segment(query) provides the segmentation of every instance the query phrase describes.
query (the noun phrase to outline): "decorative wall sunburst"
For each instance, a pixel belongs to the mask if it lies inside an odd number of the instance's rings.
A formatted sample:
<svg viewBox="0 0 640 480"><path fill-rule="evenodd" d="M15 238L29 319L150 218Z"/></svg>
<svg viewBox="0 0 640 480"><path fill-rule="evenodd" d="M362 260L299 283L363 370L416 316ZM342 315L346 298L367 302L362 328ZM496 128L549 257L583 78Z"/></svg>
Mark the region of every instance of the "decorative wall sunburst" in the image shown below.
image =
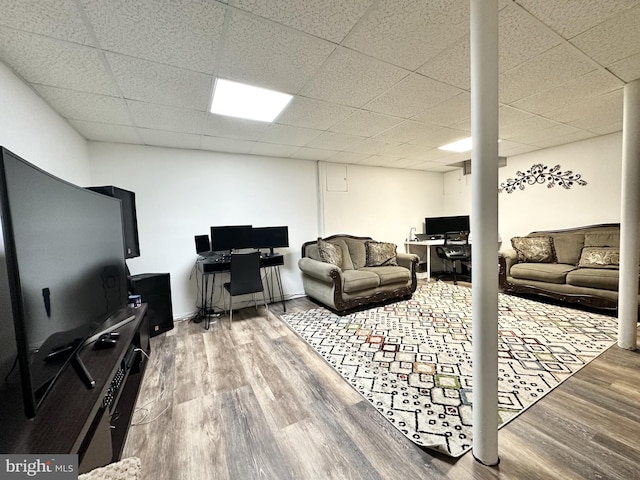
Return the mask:
<svg viewBox="0 0 640 480"><path fill-rule="evenodd" d="M571 170L563 171L560 170L560 165L556 165L551 168L541 164L535 164L525 172L517 171L516 178L508 178L507 181L500 184L499 192L513 193L516 189L524 190L526 185L542 184L547 183L547 188L551 188L558 184L566 189L571 188L574 184L582 186L587 185L586 181L582 179L580 174L573 173Z"/></svg>

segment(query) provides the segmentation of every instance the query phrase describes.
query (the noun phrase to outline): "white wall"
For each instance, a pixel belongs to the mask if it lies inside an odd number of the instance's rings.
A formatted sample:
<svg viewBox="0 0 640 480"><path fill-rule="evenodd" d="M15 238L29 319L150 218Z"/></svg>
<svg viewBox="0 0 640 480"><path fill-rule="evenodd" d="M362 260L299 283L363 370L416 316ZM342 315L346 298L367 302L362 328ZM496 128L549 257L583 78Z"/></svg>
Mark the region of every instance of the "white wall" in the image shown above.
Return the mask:
<svg viewBox="0 0 640 480"><path fill-rule="evenodd" d="M351 165L344 165L346 173L345 191L328 191L326 179L326 168L332 166L325 164L321 164L322 189L325 236L342 233L371 237L376 240L396 243L399 251L404 252L404 241L408 237L411 227L415 227L415 232L420 233L424 232L424 220L426 216L438 215L442 208L442 174L409 170Z"/></svg>
<svg viewBox="0 0 640 480"><path fill-rule="evenodd" d="M510 194L503 192L499 194L499 229L503 239L503 245L508 246L513 236L524 235L535 230L560 229L602 223L620 222L621 154L621 132L587 140L508 158L507 166L499 170L499 182L505 182L509 178L515 178L517 170L525 172L535 164L542 164L551 168L559 164L562 171L570 170L580 175L588 184L584 186L574 185L568 189L557 186L548 189L546 184L527 185L524 190L517 190Z"/></svg>
<svg viewBox="0 0 640 480"><path fill-rule="evenodd" d="M29 87L18 78L8 67L0 63L0 128L0 145L54 175L73 183L81 185L87 183L90 177L87 148L87 142L64 120L56 113Z"/></svg>
<svg viewBox="0 0 640 480"><path fill-rule="evenodd" d="M209 226L218 225L251 224L255 226L288 225L290 248L276 250L285 255L285 267L280 267L286 296L303 295L303 290L297 264L303 242L317 237L317 216L316 163L309 161L117 144L91 142L89 146L91 161L92 183L96 185L113 185L136 192L136 200L141 256L127 261L131 274L170 272L174 318L194 313L198 292L195 275L190 277L196 258L194 236L209 233Z"/></svg>

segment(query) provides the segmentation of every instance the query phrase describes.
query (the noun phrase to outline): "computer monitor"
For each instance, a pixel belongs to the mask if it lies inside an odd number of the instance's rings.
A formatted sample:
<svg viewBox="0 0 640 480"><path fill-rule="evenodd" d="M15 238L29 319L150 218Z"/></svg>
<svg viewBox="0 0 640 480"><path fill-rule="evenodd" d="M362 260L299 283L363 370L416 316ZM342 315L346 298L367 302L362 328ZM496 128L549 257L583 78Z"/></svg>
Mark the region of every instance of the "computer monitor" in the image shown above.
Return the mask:
<svg viewBox="0 0 640 480"><path fill-rule="evenodd" d="M268 248L270 249L269 254L270 256L274 255L274 248L289 247L288 230L288 226L275 226L271 227L261 227L253 228L253 247L259 249Z"/></svg>
<svg viewBox="0 0 640 480"><path fill-rule="evenodd" d="M235 249L252 248L253 246L253 242L252 225L235 225L233 226L214 226L210 227L211 251L222 252L231 251Z"/></svg>
<svg viewBox="0 0 640 480"><path fill-rule="evenodd" d="M470 229L470 219L468 215L463 215L461 216L429 217L425 217L425 234L438 238L443 237L446 232L460 231L464 231L468 232Z"/></svg>

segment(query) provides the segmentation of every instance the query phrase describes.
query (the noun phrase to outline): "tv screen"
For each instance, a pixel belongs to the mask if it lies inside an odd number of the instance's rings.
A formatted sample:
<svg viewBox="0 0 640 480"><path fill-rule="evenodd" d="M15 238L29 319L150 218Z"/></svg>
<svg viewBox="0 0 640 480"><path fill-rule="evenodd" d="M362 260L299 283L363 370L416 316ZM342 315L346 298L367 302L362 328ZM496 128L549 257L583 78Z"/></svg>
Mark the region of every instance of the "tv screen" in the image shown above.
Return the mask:
<svg viewBox="0 0 640 480"><path fill-rule="evenodd" d="M468 215L464 215L460 216L430 217L425 218L425 234L438 237L443 236L447 232L464 231L468 232L470 229L470 219Z"/></svg>
<svg viewBox="0 0 640 480"><path fill-rule="evenodd" d="M252 248L253 246L253 242L252 225L235 225L233 226L214 226L210 227L211 250L218 252L230 251L235 249Z"/></svg>
<svg viewBox="0 0 640 480"><path fill-rule="evenodd" d="M127 285L122 215L119 200L84 189L52 176L1 147L0 176L0 204L10 302L2 298L2 315L13 319L19 369L14 368L9 376L19 373L25 412L28 417L33 417L59 374L66 366L82 344L108 317L127 303Z"/></svg>
<svg viewBox="0 0 640 480"><path fill-rule="evenodd" d="M273 248L289 247L288 232L288 226L274 226L272 227L253 227L253 247L258 249L265 248L269 248L271 256L273 253Z"/></svg>

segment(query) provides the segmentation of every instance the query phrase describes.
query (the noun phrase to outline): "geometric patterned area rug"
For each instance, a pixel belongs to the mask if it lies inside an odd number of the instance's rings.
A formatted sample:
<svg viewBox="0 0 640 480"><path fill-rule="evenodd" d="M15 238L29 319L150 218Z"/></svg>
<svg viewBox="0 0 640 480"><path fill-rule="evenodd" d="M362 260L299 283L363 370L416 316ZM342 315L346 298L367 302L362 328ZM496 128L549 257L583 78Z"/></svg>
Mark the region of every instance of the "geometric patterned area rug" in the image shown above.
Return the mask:
<svg viewBox="0 0 640 480"><path fill-rule="evenodd" d="M458 458L472 446L471 289L442 282L421 284L411 299L340 317L323 308L283 315L282 319L329 363L365 398L400 431L414 443ZM500 426L504 425L612 345L617 339L617 319L609 316L546 304L499 293L499 346L498 385Z"/></svg>

